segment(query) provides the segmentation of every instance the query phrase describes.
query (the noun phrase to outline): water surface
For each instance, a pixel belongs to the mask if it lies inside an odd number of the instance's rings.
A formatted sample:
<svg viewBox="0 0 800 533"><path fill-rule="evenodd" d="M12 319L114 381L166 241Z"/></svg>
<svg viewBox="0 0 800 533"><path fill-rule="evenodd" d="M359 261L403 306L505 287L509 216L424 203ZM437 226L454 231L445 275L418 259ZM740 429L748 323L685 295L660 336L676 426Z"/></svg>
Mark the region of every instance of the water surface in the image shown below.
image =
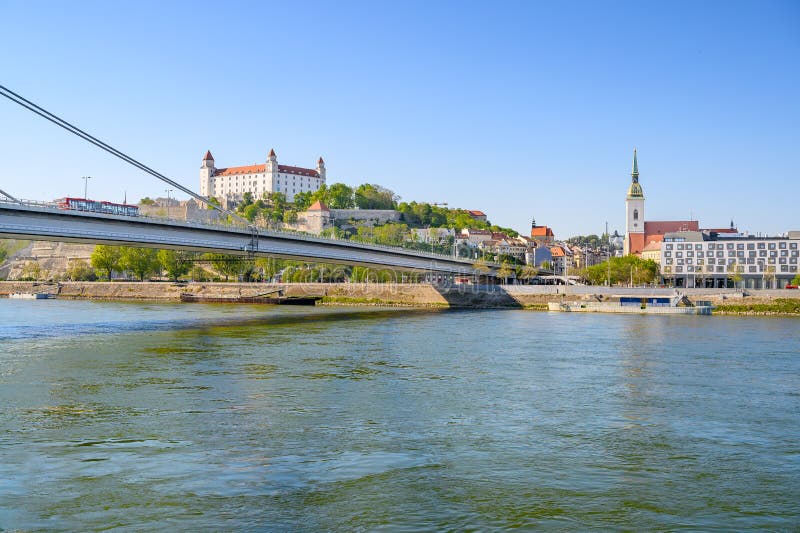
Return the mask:
<svg viewBox="0 0 800 533"><path fill-rule="evenodd" d="M800 321L776 318L625 316L504 311L428 311L0 300L0 528L31 530L393 530L546 528L566 530L605 529L797 529L800 519Z"/></svg>

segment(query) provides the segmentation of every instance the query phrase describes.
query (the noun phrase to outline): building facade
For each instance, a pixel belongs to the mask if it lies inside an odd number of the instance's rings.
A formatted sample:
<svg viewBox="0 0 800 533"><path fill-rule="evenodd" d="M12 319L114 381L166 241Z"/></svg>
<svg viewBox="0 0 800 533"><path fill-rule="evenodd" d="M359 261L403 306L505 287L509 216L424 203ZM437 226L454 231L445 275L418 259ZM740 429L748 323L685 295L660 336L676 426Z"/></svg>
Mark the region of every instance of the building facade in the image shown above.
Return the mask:
<svg viewBox="0 0 800 533"><path fill-rule="evenodd" d="M274 149L269 152L266 164L221 168L217 168L213 157L209 150L203 159L200 171L200 194L206 197L214 197L225 205L240 202L247 191L257 199L274 192L284 193L288 202L292 202L296 193L317 191L326 181L326 170L323 158L319 158L315 169L305 168L279 164Z"/></svg>
<svg viewBox="0 0 800 533"><path fill-rule="evenodd" d="M661 249L661 272L666 281L682 287L737 287L757 289L762 288L782 288L798 274L798 264L800 260L800 231L789 232L787 236L773 237L756 237L747 235L689 231L665 234Z"/></svg>

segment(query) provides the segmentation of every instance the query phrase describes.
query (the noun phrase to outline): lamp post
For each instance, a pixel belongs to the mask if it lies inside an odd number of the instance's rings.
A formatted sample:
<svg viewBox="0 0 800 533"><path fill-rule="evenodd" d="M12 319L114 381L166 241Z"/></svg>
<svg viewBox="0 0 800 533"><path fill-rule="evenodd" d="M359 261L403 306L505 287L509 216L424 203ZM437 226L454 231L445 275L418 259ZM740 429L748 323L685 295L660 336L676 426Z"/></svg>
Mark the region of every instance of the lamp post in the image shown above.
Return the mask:
<svg viewBox="0 0 800 533"><path fill-rule="evenodd" d="M81 178L84 180L84 200L87 200L88 198L87 194L88 188L88 180L92 178L89 176L85 176Z"/></svg>
<svg viewBox="0 0 800 533"><path fill-rule="evenodd" d="M169 220L170 216L170 193L174 191L171 189L166 189L165 191L167 195L167 217Z"/></svg>

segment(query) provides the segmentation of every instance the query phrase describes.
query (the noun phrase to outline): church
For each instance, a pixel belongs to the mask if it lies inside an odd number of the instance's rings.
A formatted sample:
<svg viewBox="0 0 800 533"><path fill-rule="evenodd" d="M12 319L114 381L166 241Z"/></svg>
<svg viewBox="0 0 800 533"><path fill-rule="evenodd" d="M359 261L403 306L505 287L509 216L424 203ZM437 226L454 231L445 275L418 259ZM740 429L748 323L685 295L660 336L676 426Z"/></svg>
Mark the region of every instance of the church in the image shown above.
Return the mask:
<svg viewBox="0 0 800 533"><path fill-rule="evenodd" d="M626 229L623 247L625 255L640 255L645 247L652 243L658 243L662 242L666 233L681 231L701 231L698 220L650 221L645 221L645 198L642 187L639 181L639 174L636 148L634 150L631 183L628 189L626 200ZM710 230L716 233L738 233L732 222L730 228Z"/></svg>

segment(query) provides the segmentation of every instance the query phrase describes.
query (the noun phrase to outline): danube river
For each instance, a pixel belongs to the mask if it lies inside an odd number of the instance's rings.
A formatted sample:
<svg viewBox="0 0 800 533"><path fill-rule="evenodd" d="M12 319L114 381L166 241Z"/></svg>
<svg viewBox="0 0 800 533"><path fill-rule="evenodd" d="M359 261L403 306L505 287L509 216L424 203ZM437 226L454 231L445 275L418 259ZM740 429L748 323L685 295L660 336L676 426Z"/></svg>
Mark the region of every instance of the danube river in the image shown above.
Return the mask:
<svg viewBox="0 0 800 533"><path fill-rule="evenodd" d="M800 527L800 326L798 319L574 314L516 311L446 311L0 300L0 529L43 530L434 530L483 530L536 527L567 530L766 529L791 530Z"/></svg>

